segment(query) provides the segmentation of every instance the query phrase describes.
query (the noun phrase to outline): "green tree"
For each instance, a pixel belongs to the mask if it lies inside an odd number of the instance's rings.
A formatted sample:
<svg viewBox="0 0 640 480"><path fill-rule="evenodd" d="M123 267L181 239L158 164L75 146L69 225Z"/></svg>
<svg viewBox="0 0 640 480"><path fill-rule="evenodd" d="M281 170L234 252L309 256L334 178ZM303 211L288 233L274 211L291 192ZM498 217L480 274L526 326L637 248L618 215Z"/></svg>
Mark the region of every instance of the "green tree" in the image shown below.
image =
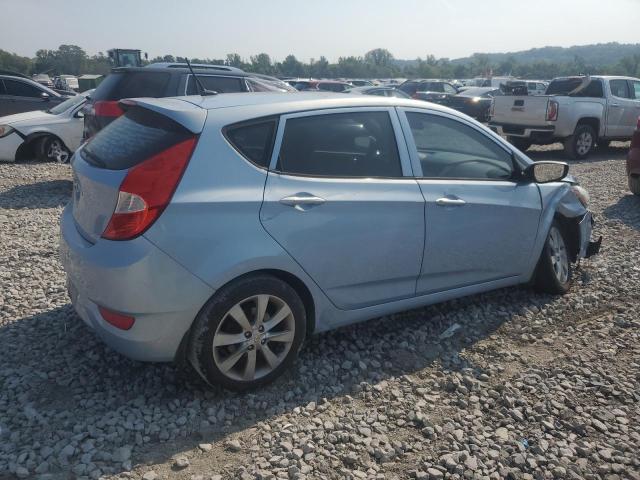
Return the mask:
<svg viewBox="0 0 640 480"><path fill-rule="evenodd" d="M278 65L278 70L282 75L287 76L300 77L304 75L304 67L302 63L296 59L295 55L288 55L283 62Z"/></svg>
<svg viewBox="0 0 640 480"><path fill-rule="evenodd" d="M266 74L270 74L274 73L274 69L269 55L265 53L261 53L250 57L251 63L250 67L251 71L258 73Z"/></svg>
<svg viewBox="0 0 640 480"><path fill-rule="evenodd" d="M377 48L367 52L364 57L364 62L378 66L386 66L390 65L393 60L393 56L387 49L381 48Z"/></svg>

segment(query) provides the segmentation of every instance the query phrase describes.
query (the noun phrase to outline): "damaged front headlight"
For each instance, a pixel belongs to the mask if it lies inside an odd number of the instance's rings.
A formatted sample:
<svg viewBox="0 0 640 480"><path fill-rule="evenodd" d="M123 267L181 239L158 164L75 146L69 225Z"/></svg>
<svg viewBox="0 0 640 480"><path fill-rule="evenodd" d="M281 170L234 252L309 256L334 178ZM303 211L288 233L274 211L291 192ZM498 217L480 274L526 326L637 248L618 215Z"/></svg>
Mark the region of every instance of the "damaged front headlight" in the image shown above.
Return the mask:
<svg viewBox="0 0 640 480"><path fill-rule="evenodd" d="M584 188L578 185L574 185L570 187L572 191L584 207L587 208L590 200L590 196L587 190Z"/></svg>

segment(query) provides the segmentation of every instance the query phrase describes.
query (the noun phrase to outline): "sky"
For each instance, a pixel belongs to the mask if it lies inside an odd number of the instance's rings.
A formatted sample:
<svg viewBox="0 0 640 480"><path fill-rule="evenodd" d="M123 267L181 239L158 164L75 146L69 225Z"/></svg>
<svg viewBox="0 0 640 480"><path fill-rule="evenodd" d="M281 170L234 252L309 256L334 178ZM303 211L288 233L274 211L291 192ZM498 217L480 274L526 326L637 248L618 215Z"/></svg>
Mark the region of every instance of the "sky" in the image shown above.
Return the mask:
<svg viewBox="0 0 640 480"><path fill-rule="evenodd" d="M640 0L399 0L395 2L387 0L226 0L64 0L57 2L46 0L0 0L0 49L32 57L39 48L54 49L61 44L78 44L90 55L113 48L138 48L152 57L165 54L203 58L224 58L227 53L238 53L245 58L261 52L268 53L273 60L283 60L289 53L304 61L324 55L332 62L342 56L360 56L369 50L380 47L388 49L397 59L414 59L432 54L438 57L459 58L478 52L506 52L546 46L567 46L609 42L632 43L640 42Z"/></svg>

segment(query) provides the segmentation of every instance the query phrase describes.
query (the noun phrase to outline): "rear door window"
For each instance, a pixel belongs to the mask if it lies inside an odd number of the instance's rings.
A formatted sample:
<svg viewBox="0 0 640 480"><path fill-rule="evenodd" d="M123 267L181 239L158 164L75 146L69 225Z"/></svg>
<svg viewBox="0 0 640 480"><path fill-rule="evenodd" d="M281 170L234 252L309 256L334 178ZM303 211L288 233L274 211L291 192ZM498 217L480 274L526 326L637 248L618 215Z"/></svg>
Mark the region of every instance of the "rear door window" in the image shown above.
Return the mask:
<svg viewBox="0 0 640 480"><path fill-rule="evenodd" d="M165 116L143 108L132 107L122 116L118 118L102 130L87 143L82 151L83 158L94 166L112 170L119 170L131 168L158 153L176 144L193 137L193 134L177 123Z"/></svg>
<svg viewBox="0 0 640 480"><path fill-rule="evenodd" d="M632 84L634 96L636 100L640 100L640 81L632 81Z"/></svg>
<svg viewBox="0 0 640 480"><path fill-rule="evenodd" d="M627 80L610 80L610 87L612 95L619 98L628 98L628 99L632 98L631 92L629 90L629 86Z"/></svg>
<svg viewBox="0 0 640 480"><path fill-rule="evenodd" d="M263 168L268 168L272 150L277 123L275 119L268 119L264 120L237 124L226 127L223 132L226 138L237 151L251 162Z"/></svg>
<svg viewBox="0 0 640 480"><path fill-rule="evenodd" d="M367 111L309 116L287 119L276 169L283 173L316 176L335 177L402 177L402 170L394 131L388 112Z"/></svg>
<svg viewBox="0 0 640 480"><path fill-rule="evenodd" d="M97 88L90 98L96 101L105 100L110 101L114 101L126 98L148 97L157 98L168 96L167 88L170 78L170 73L166 72L116 72L108 76Z"/></svg>
<svg viewBox="0 0 640 480"><path fill-rule="evenodd" d="M218 93L230 93L246 91L243 79L238 77L220 76L202 75L198 74L198 78L205 89L217 92ZM188 75L187 88L187 95L198 95L198 87L192 75Z"/></svg>
<svg viewBox="0 0 640 480"><path fill-rule="evenodd" d="M25 97L39 97L42 91L36 87L25 82L14 80L5 79L4 81L7 92L7 95Z"/></svg>

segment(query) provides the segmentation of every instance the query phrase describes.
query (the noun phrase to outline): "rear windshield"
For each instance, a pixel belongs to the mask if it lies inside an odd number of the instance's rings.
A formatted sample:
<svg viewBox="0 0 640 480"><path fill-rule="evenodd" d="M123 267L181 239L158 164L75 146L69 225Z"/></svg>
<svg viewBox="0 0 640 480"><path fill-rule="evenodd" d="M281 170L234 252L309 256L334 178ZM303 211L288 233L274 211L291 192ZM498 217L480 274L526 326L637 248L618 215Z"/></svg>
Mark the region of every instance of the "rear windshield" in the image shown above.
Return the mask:
<svg viewBox="0 0 640 480"><path fill-rule="evenodd" d="M160 72L119 72L110 74L95 90L91 97L94 101L114 101L126 98L149 97L158 98L166 96L166 92L170 77L170 73Z"/></svg>
<svg viewBox="0 0 640 480"><path fill-rule="evenodd" d="M545 93L547 95L567 95L571 92L579 88L585 81L585 77L575 77L553 80L549 85ZM588 84L584 85L582 89L571 95L573 96L603 98L603 93L602 82L598 79L591 79Z"/></svg>
<svg viewBox="0 0 640 480"><path fill-rule="evenodd" d="M97 167L112 170L119 170L131 168L158 153L193 136L193 134L177 123L165 116L140 107L132 107L123 115L103 129L86 144L82 151L83 158L88 162Z"/></svg>

